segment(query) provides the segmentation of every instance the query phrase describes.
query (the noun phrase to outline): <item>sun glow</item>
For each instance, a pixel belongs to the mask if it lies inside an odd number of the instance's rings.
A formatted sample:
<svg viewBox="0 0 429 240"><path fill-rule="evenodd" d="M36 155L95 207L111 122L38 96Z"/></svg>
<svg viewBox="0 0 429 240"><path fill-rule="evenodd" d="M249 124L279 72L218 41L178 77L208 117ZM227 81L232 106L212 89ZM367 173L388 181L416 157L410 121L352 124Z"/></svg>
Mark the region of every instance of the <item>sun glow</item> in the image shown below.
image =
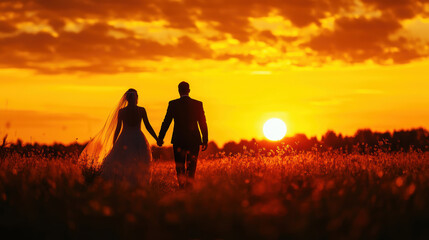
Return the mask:
<svg viewBox="0 0 429 240"><path fill-rule="evenodd" d="M267 120L264 125L263 127L263 131L266 138L272 141L278 141L282 139L285 135L287 131L287 129L286 124L280 119L276 118L272 118L268 120Z"/></svg>

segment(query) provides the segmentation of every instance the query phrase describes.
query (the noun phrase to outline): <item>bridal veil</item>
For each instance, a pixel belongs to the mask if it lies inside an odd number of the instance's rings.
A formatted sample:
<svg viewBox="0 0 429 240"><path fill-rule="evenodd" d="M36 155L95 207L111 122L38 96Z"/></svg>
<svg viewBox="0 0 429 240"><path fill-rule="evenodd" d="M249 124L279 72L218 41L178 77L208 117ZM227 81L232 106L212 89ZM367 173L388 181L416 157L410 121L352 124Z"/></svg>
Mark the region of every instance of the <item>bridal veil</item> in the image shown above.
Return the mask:
<svg viewBox="0 0 429 240"><path fill-rule="evenodd" d="M114 134L118 122L118 118L119 110L123 108L127 105L126 95L130 93L127 91L122 97L119 102L115 108L110 114L107 119L104 125L98 134L88 142L87 146L84 149L79 157L79 162L94 167L100 167L103 162L105 158L113 148L113 142Z"/></svg>

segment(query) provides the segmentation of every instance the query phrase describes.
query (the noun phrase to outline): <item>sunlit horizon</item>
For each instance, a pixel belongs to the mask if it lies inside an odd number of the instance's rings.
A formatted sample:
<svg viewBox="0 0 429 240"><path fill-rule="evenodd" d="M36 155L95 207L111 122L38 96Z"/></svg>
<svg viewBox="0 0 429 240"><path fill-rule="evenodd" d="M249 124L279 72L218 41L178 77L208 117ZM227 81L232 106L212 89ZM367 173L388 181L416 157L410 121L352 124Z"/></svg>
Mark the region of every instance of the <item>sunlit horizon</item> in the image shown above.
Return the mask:
<svg viewBox="0 0 429 240"><path fill-rule="evenodd" d="M351 136L359 129L368 128L375 131L390 131L420 127L429 128L429 78L429 3L418 1L339 1L307 2L285 1L243 2L239 0L210 2L192 1L175 1L164 4L154 1L123 1L119 2L75 1L52 3L47 2L6 0L0 3L0 77L0 136L7 134L10 142L21 138L24 142L54 143L85 143L98 132L124 92L129 88L135 88L139 94L139 105L145 107L154 130L159 131L169 101L178 98L177 84L182 81L190 82L191 97L203 102L206 113L210 140L219 144L244 139L265 139L262 128L264 121L277 116L286 122L288 129L286 137L301 133L319 138L329 130ZM167 145L171 137L171 129L165 138ZM143 130L150 143L155 144L147 132Z"/></svg>

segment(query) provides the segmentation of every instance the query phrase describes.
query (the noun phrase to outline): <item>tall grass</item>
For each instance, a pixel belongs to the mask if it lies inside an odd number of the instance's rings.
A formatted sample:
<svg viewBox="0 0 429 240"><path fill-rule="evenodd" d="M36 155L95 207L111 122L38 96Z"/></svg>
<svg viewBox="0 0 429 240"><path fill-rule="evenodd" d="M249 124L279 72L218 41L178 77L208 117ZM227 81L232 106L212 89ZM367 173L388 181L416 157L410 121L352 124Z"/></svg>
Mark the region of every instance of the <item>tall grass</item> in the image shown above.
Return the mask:
<svg viewBox="0 0 429 240"><path fill-rule="evenodd" d="M3 234L12 234L16 237L40 237L54 239L63 238L80 239L84 238L179 239L240 239L328 238L335 239L387 238L429 238L429 229L426 224L429 220L429 153L415 152L405 153L343 154L336 152L310 152L281 157L275 154L269 157L244 155L226 156L212 160L198 160L196 182L192 190L178 190L174 162L154 162L152 170L152 181L135 186L125 182L117 183L107 182L78 164L74 155L63 159L42 158L36 155L28 157L10 155L3 159L0 166L0 224Z"/></svg>

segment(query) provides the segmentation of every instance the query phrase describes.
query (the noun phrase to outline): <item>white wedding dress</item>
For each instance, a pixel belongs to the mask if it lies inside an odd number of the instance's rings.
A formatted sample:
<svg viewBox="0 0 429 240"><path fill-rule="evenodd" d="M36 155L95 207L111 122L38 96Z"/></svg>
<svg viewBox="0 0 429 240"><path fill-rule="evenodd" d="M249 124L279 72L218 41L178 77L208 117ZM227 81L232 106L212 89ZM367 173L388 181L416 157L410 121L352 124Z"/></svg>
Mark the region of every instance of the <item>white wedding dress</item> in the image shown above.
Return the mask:
<svg viewBox="0 0 429 240"><path fill-rule="evenodd" d="M126 180L132 183L143 183L150 180L150 170L151 156L150 145L141 130L141 124L142 118L139 114L135 116L132 116L131 120L126 118L123 120L122 131L109 154L107 155L102 164L102 176L106 179L116 181ZM129 109L125 108L120 111L125 111Z"/></svg>
<svg viewBox="0 0 429 240"><path fill-rule="evenodd" d="M150 146L146 138L141 130L141 124L143 116L147 119L145 109L137 106L127 106L126 96L130 92L126 92L116 108L108 118L102 130L90 141L82 152L79 158L80 162L90 167L94 167L101 170L101 176L106 180L118 182L125 180L132 184L142 184L150 182L151 174L151 166L152 156ZM115 129L120 131L117 139L114 143L114 135Z"/></svg>

